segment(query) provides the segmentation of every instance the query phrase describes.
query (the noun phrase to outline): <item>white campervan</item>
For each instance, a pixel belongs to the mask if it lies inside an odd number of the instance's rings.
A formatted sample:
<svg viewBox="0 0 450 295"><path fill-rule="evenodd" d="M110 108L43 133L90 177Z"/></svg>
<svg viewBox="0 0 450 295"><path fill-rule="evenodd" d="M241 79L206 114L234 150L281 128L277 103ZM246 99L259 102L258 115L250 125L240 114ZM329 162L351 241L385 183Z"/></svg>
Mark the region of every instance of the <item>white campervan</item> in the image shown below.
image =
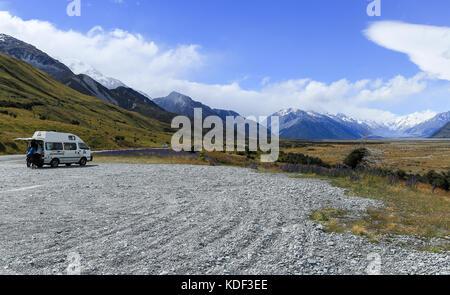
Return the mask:
<svg viewBox="0 0 450 295"><path fill-rule="evenodd" d="M72 164L78 164L82 166L86 165L88 161L92 161L93 159L90 148L77 136L72 134L49 131L36 131L32 138L19 138L15 140L22 140L27 141L31 144L32 142L36 143L42 152L41 157L41 165L49 165L54 168L58 167L61 163L69 166Z"/></svg>

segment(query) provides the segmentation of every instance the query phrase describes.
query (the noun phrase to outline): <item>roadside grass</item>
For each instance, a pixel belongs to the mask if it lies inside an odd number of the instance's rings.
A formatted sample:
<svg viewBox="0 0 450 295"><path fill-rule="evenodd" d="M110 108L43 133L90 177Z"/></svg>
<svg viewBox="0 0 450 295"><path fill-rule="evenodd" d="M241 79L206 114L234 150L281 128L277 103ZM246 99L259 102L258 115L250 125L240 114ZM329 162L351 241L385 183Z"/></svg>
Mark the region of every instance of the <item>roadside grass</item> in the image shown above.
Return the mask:
<svg viewBox="0 0 450 295"><path fill-rule="evenodd" d="M345 226L341 225L340 220L345 217L347 212L344 210L332 208L325 208L313 211L310 217L310 219L315 221L321 223L326 226L326 232L345 232L346 230Z"/></svg>
<svg viewBox="0 0 450 295"><path fill-rule="evenodd" d="M442 190L436 190L432 194L430 185L420 184L417 189L408 187L403 183L391 186L384 178L370 176L357 181L351 181L349 177L329 178L319 177L330 180L332 185L346 189L346 193L349 197L356 196L379 200L384 203L386 207L367 209L365 217L350 222L346 214L329 214L334 212L332 208L326 208L313 212L310 219L323 223L329 231L334 231L338 232L349 231L356 235L368 237L372 242L376 242L382 237L388 235L414 235L429 239L439 237L442 241L450 241L450 194ZM450 251L450 246L449 242L445 242L422 250L437 251ZM313 175L303 175L299 177L310 177Z"/></svg>
<svg viewBox="0 0 450 295"><path fill-rule="evenodd" d="M98 154L95 155L95 161L102 163L117 163L140 164L163 164L186 165L197 165L220 166L229 166L242 167L251 163L253 163L241 156L229 153L213 152L201 152L203 153L189 155L183 154L168 156L153 154L145 154L139 155L139 153L133 154L132 152L130 156L114 156Z"/></svg>
<svg viewBox="0 0 450 295"><path fill-rule="evenodd" d="M197 159L193 160L188 157L168 157L162 158L155 156L149 157L129 156L131 157L111 156L105 156L97 155L93 157L95 157L95 161L99 163L115 163L138 164L169 164L178 165L176 164L185 165L209 165L209 163L203 160Z"/></svg>

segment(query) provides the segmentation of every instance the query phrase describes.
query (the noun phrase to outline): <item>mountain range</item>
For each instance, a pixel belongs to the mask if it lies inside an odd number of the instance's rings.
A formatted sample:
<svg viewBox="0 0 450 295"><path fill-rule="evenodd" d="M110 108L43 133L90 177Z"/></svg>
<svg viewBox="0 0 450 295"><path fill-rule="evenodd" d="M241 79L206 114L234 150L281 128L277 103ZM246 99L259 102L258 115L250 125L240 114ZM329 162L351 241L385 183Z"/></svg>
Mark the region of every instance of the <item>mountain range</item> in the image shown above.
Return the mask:
<svg viewBox="0 0 450 295"><path fill-rule="evenodd" d="M168 96L152 99L147 94L129 87L118 79L107 77L93 67L75 59L71 60L67 66L34 46L4 34L0 34L0 52L6 55L27 63L46 73L59 82L71 88L81 95L85 95L100 99L107 103L168 124L175 115L182 115L193 117L195 108L201 108L203 112L203 117L217 115L225 121L227 116L241 116L236 111L213 108L178 92L172 92ZM296 138L309 140L332 139L390 138L420 138L446 136L450 119L450 112L436 114L429 112L424 114L416 113L401 117L388 122L380 123L371 121L357 120L343 114L326 114L290 108L279 111L273 114L280 117L280 137L289 138ZM34 83L32 79L28 84Z"/></svg>
<svg viewBox="0 0 450 295"><path fill-rule="evenodd" d="M402 117L390 122L380 123L353 119L343 114L334 115L330 114L323 114L315 112L308 112L296 109L285 109L271 115L280 117L280 137L289 138L312 139L350 139L373 138L425 138L430 137L450 122L450 112L441 113L433 116L419 116L415 114Z"/></svg>

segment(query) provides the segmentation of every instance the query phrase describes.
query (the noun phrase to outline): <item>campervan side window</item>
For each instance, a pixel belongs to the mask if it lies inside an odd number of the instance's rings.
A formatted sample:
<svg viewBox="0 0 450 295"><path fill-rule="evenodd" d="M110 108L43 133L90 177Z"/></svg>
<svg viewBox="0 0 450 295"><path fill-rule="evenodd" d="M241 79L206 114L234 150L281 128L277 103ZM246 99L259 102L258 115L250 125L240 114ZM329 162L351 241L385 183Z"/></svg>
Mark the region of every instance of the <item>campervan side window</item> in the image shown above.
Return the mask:
<svg viewBox="0 0 450 295"><path fill-rule="evenodd" d="M67 151L73 150L77 150L77 146L76 143L64 143L64 150L69 150Z"/></svg>
<svg viewBox="0 0 450 295"><path fill-rule="evenodd" d="M85 150L89 150L90 148L84 143L80 143L82 142L78 143L80 149Z"/></svg>
<svg viewBox="0 0 450 295"><path fill-rule="evenodd" d="M76 140L75 136L70 135L69 137L68 135L68 139L72 141L75 141Z"/></svg>
<svg viewBox="0 0 450 295"><path fill-rule="evenodd" d="M63 144L61 143L55 143L47 142L46 145L46 150L63 150Z"/></svg>

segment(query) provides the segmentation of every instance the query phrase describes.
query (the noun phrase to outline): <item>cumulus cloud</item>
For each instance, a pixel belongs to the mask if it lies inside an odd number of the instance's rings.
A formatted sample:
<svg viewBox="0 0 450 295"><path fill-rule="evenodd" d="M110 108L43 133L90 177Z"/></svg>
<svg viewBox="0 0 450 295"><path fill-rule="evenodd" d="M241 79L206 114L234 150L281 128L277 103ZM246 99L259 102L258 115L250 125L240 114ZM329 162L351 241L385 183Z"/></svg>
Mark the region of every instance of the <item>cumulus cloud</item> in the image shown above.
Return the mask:
<svg viewBox="0 0 450 295"><path fill-rule="evenodd" d="M48 22L37 20L24 20L4 11L0 13L0 31L32 44L63 62L69 62L75 58L94 67L107 76L113 77L138 90L144 91L153 97L164 96L173 91L184 93L213 107L223 108L235 110L244 115L269 115L283 108L293 107L308 110L335 113L341 112L358 118L379 120L393 120L396 116L390 112L369 107L370 103L381 101L385 102L402 100L413 94L420 93L427 85L427 75L422 73L409 78L398 76L389 80L377 79L373 80L365 79L353 82L343 79L330 83L326 83L305 78L276 82L267 77L262 81L259 89L251 90L242 88L238 81L226 84L206 84L192 81L192 73L208 66L208 56L202 53L201 46L194 44L184 44L171 48L164 47L146 39L139 34L135 34L119 29L105 30L98 25L85 34L71 30L65 31Z"/></svg>
<svg viewBox="0 0 450 295"><path fill-rule="evenodd" d="M0 31L34 45L45 52L63 62L71 58L76 58L111 76L122 78L131 84L135 81L140 81L142 76L146 76L150 81L153 76L159 77L184 78L188 72L202 66L204 58L200 52L200 46L193 44L181 45L174 48L162 49L156 43L146 41L141 34L132 34L126 31L118 29L106 31L100 26L95 27L85 34L71 30L67 31L59 30L52 23L36 20L26 21L12 15L8 12L2 11L0 15Z"/></svg>
<svg viewBox="0 0 450 295"><path fill-rule="evenodd" d="M369 28L365 31L366 36L375 43L389 49L407 54L410 58L412 62L419 66L421 70L430 74L440 79L450 80L450 27L441 27L425 25L409 24L400 22L384 21L371 24Z"/></svg>

